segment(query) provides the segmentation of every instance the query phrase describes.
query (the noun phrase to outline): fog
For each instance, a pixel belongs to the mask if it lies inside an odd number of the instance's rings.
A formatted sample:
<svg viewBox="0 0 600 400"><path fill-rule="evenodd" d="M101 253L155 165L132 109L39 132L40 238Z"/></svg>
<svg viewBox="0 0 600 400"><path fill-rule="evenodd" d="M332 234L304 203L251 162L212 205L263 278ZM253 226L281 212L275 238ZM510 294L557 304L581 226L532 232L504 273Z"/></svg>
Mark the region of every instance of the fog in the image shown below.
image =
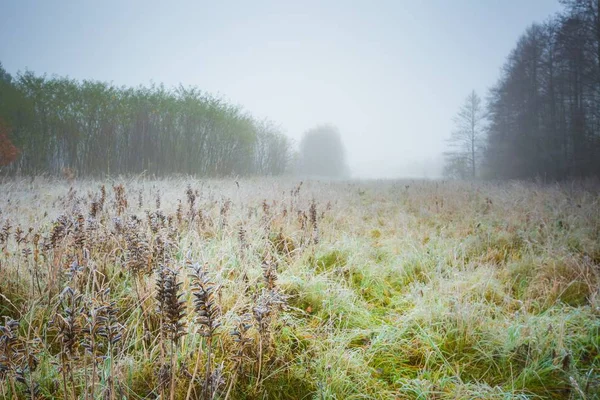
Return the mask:
<svg viewBox="0 0 600 400"><path fill-rule="evenodd" d="M101 2L60 1L48 2L4 0L0 17L0 60L11 75L28 69L38 74L55 74L80 80L92 79L130 86L155 82L168 86L195 85L241 106L258 118L268 118L281 126L289 137L299 143L304 132L320 124L333 124L338 128L346 149L347 159L353 178L440 177L443 162L442 155L452 128L452 118L468 93L474 89L485 98L486 92L497 80L501 66L520 35L533 21L543 21L561 8L557 0L401 1L360 2L328 1L283 2L279 1L224 2L105 1Z"/></svg>

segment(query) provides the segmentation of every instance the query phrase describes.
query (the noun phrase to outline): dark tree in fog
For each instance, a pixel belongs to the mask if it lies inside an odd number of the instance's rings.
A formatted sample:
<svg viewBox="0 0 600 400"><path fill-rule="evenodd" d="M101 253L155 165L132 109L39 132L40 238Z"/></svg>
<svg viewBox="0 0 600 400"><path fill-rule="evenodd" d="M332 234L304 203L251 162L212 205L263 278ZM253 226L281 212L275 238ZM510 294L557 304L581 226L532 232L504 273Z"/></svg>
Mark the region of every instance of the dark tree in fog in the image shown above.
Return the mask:
<svg viewBox="0 0 600 400"><path fill-rule="evenodd" d="M507 59L498 82L490 92L488 108L490 121L485 158L485 176L493 178L524 179L537 177L552 180L600 176L600 0L562 0L565 12L543 24L534 24L526 30Z"/></svg>
<svg viewBox="0 0 600 400"><path fill-rule="evenodd" d="M299 156L300 172L307 175L331 177L344 177L348 175L348 168L346 164L345 151L340 134L337 128L331 125L322 125L306 131L300 143L300 152Z"/></svg>
<svg viewBox="0 0 600 400"><path fill-rule="evenodd" d="M445 173L447 176L464 179L469 177L473 179L477 176L477 170L484 139L484 131L485 111L480 98L474 90L468 95L454 120L455 128L449 140L449 149L445 154Z"/></svg>

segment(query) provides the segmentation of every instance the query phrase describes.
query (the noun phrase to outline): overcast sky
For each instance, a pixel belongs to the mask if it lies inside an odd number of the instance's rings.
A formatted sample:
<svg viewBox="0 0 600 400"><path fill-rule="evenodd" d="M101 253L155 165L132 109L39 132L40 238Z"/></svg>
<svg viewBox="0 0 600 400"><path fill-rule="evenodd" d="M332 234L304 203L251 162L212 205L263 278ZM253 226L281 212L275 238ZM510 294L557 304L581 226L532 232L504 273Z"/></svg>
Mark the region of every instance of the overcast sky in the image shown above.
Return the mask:
<svg viewBox="0 0 600 400"><path fill-rule="evenodd" d="M557 0L474 0L306 1L263 0L241 1L106 1L58 1L0 0L0 61L12 75L25 69L79 79L95 79L125 85L156 83L194 85L242 106L257 117L267 117L281 125L288 136L298 141L305 130L322 123L334 123L341 130L353 176L360 177L433 176L438 169L445 142L452 128L452 118L470 90L474 89L484 97L496 80L506 57L528 25L545 20L561 8Z"/></svg>

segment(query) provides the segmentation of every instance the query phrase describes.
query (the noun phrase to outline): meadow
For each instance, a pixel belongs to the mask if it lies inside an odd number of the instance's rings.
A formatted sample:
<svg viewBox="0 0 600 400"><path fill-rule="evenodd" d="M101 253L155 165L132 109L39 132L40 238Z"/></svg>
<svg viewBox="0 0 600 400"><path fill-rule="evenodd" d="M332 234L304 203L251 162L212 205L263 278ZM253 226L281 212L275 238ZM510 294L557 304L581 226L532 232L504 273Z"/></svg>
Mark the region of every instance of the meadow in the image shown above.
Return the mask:
<svg viewBox="0 0 600 400"><path fill-rule="evenodd" d="M596 181L548 185L533 182L479 183L428 181L305 181L276 178L200 180L191 177L153 179L142 177L99 180L58 180L42 177L4 180L0 185L0 397L26 399L469 399L600 399L600 187Z"/></svg>

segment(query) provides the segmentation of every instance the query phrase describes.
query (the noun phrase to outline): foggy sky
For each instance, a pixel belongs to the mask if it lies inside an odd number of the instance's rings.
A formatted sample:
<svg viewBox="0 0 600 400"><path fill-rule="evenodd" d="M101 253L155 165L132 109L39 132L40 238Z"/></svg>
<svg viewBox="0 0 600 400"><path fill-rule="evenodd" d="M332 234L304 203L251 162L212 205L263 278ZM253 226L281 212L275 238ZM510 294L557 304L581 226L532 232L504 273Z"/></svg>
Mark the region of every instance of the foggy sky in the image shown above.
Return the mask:
<svg viewBox="0 0 600 400"><path fill-rule="evenodd" d="M495 83L506 56L529 24L543 21L561 8L556 0L508 0L286 1L279 0L227 1L56 1L0 0L0 61L11 75L29 68L37 74L47 73L78 79L93 79L131 86L156 82L167 86L194 85L241 105L256 117L267 117L281 125L288 136L299 142L303 132L321 123L331 123L339 128L346 147L349 164L354 177L435 176L441 168L441 156L452 127L452 118L468 93L474 88L485 99L489 87Z"/></svg>

